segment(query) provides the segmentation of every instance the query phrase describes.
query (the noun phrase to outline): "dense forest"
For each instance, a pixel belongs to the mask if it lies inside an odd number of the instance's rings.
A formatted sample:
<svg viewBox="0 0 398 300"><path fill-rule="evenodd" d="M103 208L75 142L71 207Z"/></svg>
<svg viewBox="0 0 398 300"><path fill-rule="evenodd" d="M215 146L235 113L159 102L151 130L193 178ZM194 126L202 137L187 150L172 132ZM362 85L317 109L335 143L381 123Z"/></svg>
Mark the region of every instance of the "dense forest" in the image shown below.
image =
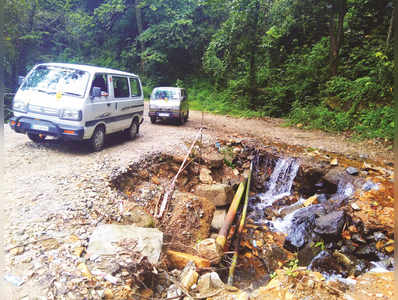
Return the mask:
<svg viewBox="0 0 398 300"><path fill-rule="evenodd" d="M6 88L12 91L16 88L18 75L24 75L36 63L52 61L99 65L140 74L147 94L155 85L182 85L189 89L192 108L243 116L261 116L283 117L296 126L350 133L367 138L393 139L394 132L393 89L393 41L394 5L390 0L67 0L5 0L3 31L5 46L3 63Z"/></svg>

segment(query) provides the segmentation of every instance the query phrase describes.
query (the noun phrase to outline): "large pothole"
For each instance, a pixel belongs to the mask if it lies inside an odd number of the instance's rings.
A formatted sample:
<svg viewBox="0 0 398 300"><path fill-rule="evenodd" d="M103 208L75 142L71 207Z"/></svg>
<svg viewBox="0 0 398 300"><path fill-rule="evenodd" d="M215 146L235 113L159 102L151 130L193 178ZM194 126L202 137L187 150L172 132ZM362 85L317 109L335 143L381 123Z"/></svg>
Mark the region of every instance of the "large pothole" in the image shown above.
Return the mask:
<svg viewBox="0 0 398 300"><path fill-rule="evenodd" d="M154 225L164 233L164 251L173 250L198 255L195 246L198 242L217 233L238 185L248 176L250 161L254 161L248 216L239 249L239 265L237 269L236 284L241 288L253 288L268 281L278 269L284 268L290 272L302 265L327 277L335 275L342 277L357 276L376 267L390 270L394 267L393 252L393 220L392 175L391 170L364 161L343 159L332 154L298 148L280 153L277 148L256 144L252 142L237 141L233 142L220 142L210 146L196 145L187 163L176 182L176 191L170 199L162 218L155 218L159 211L162 200L184 158L158 153L133 164L124 172L114 176L111 180L112 186L120 191L126 199L123 205L120 223L129 224L137 222L136 209L142 209L149 216ZM230 262L229 248L233 240L236 226L231 227L223 261L211 267L226 279ZM171 268L166 255L162 255L162 262L166 267ZM240 219L240 211L235 218Z"/></svg>

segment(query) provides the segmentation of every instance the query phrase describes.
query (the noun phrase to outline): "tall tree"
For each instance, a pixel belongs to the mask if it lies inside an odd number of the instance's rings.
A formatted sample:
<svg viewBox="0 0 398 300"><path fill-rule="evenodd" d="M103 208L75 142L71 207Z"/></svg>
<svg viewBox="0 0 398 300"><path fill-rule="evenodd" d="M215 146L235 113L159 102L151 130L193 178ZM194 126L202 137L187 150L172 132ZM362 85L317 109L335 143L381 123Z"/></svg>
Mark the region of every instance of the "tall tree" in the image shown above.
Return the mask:
<svg viewBox="0 0 398 300"><path fill-rule="evenodd" d="M329 22L330 46L330 71L332 76L336 76L338 71L338 65L339 55L344 35L344 27L343 29L344 22L344 18L347 12L347 0L335 0L330 2L332 3L327 5L329 9L330 7L331 14Z"/></svg>

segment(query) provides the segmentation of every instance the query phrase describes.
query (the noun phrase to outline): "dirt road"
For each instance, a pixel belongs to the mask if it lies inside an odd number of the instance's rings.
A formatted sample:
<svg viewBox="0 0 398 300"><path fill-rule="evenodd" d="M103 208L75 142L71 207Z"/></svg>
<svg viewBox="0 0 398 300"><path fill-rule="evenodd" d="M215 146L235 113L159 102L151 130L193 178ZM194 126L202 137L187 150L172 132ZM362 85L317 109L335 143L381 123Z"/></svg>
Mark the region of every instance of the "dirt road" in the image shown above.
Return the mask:
<svg viewBox="0 0 398 300"><path fill-rule="evenodd" d="M26 281L22 286L16 287L7 282L2 282L12 296L8 299L20 299L26 296L33 300L35 296L47 298L55 288L61 288L53 285L68 281L67 277L76 272L76 265L85 259L74 256L73 252L76 247L85 246L92 231L98 223L112 220L118 212L121 197L108 186L108 176L116 170L122 170L145 154L156 151L184 153L187 149L186 143L195 136L202 123L202 112L191 112L189 121L181 127L170 123L151 124L147 117L136 140L127 141L119 135L110 136L103 151L91 154L89 147L80 143L63 143L50 139L41 145L36 145L23 135L14 133L6 124L5 135L3 185L0 194L4 204L7 221L5 240L6 250L19 245L6 255L6 272ZM231 135L256 138L261 140L298 145L354 156L365 155L370 158L391 161L394 154L368 142L352 143L341 137L316 131L305 131L294 128L281 127L283 120L246 120L208 114L204 114L203 123L205 128L203 138L204 143L212 143L219 139L227 138ZM73 286L65 285L65 294L72 290ZM73 236L78 237L78 242L71 242Z"/></svg>

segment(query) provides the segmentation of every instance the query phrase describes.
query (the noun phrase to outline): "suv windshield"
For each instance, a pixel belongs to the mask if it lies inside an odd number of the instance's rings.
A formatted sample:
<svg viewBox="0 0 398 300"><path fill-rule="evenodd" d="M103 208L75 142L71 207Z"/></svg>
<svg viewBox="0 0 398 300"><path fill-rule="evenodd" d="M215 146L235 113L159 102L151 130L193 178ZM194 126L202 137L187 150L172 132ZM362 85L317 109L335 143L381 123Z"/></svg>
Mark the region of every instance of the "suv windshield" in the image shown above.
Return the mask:
<svg viewBox="0 0 398 300"><path fill-rule="evenodd" d="M174 90L157 90L155 91L154 91L151 97L152 100L166 99L178 99L178 96L176 91Z"/></svg>
<svg viewBox="0 0 398 300"><path fill-rule="evenodd" d="M59 67L47 66L39 66L29 76L21 88L23 90L35 90L49 94L61 92L59 93L82 97L84 95L89 78L89 73L84 71Z"/></svg>

